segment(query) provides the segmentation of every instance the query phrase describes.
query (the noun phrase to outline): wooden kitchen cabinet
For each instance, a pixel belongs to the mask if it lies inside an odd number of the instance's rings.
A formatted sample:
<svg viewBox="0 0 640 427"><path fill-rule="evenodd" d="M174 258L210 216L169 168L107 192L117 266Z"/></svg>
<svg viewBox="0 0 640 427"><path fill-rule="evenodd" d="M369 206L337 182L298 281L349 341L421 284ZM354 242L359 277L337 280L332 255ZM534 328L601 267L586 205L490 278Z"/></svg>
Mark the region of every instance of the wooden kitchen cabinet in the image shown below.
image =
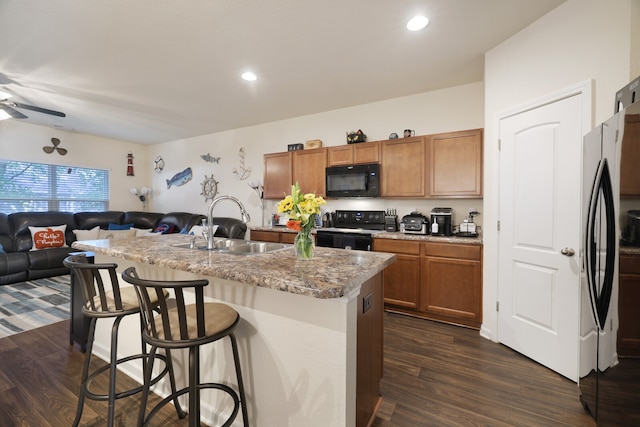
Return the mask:
<svg viewBox="0 0 640 427"><path fill-rule="evenodd" d="M423 243L423 256L421 260L421 280L423 284L423 290L421 294L420 308L435 319L477 328L481 327L482 317L481 255L481 246L473 245L438 243Z"/></svg>
<svg viewBox="0 0 640 427"><path fill-rule="evenodd" d="M416 197L420 198L425 196L425 141L423 137L412 137L383 141L380 143L381 161L381 197Z"/></svg>
<svg viewBox="0 0 640 427"><path fill-rule="evenodd" d="M279 231L250 230L250 240L255 241L269 242L282 243L293 244L295 238L297 233L293 232Z"/></svg>
<svg viewBox="0 0 640 427"><path fill-rule="evenodd" d="M328 147L328 166L347 166L357 164L380 163L380 145L378 141L371 142L350 144L339 146Z"/></svg>
<svg viewBox="0 0 640 427"><path fill-rule="evenodd" d="M318 196L324 197L326 193L325 170L327 166L327 148L294 151L292 155L292 183L298 182L303 193L314 193ZM286 194L290 194L290 187L289 190Z"/></svg>
<svg viewBox="0 0 640 427"><path fill-rule="evenodd" d="M253 241L271 242L280 243L280 232L269 231L255 230L250 230L249 239Z"/></svg>
<svg viewBox="0 0 640 427"><path fill-rule="evenodd" d="M482 246L469 244L420 242L416 241L374 238L374 251L395 253L398 260L384 270L384 301L386 310L478 329L482 322Z"/></svg>
<svg viewBox="0 0 640 427"><path fill-rule="evenodd" d="M483 175L483 129L478 129L432 135L427 137L428 169L427 178L427 196L434 198L463 197L482 197Z"/></svg>
<svg viewBox="0 0 640 427"><path fill-rule="evenodd" d="M640 255L633 254L620 254L619 267L619 327L617 341L617 351L619 356L626 357L640 357L640 310L637 309L640 304Z"/></svg>
<svg viewBox="0 0 640 427"><path fill-rule="evenodd" d="M263 195L264 199L282 199L285 194L290 194L292 182L292 159L291 152L281 152L283 153L264 154L264 182Z"/></svg>
<svg viewBox="0 0 640 427"><path fill-rule="evenodd" d="M378 141L369 142L353 144L353 163L357 164L380 163L380 145Z"/></svg>
<svg viewBox="0 0 640 427"><path fill-rule="evenodd" d="M328 161L328 166L347 166L353 164L353 149L352 145L343 145L341 146L337 146L327 147Z"/></svg>
<svg viewBox="0 0 640 427"><path fill-rule="evenodd" d="M620 193L622 197L640 197L640 174L637 173L637 169L640 162L640 116L636 115L625 115L625 125L622 146L622 151L620 169Z"/></svg>
<svg viewBox="0 0 640 427"><path fill-rule="evenodd" d="M385 304L395 306L416 309L419 307L420 295L420 243L407 241L386 239L374 239L373 247L374 251L394 253L397 254L397 260L384 270L384 300Z"/></svg>

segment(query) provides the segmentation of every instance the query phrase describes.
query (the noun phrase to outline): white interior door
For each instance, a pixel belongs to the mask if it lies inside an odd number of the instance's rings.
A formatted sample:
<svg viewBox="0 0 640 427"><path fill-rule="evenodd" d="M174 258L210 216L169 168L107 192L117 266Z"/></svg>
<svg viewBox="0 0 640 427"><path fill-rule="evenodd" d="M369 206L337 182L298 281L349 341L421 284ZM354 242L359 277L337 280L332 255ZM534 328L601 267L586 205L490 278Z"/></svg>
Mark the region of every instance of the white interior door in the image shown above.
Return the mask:
<svg viewBox="0 0 640 427"><path fill-rule="evenodd" d="M582 102L583 94L575 94L502 119L498 123L501 143L499 196L500 214L498 283L498 341L577 382L578 366L579 309L580 304L579 255L581 202Z"/></svg>

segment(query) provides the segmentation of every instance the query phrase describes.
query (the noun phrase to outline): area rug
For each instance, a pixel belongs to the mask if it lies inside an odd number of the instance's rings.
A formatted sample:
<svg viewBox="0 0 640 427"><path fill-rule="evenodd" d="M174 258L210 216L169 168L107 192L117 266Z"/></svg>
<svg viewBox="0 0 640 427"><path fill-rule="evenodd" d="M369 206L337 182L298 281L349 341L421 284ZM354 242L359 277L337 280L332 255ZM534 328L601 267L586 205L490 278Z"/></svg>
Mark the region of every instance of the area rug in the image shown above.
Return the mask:
<svg viewBox="0 0 640 427"><path fill-rule="evenodd" d="M70 275L65 275L0 286L0 338L44 326L70 318Z"/></svg>

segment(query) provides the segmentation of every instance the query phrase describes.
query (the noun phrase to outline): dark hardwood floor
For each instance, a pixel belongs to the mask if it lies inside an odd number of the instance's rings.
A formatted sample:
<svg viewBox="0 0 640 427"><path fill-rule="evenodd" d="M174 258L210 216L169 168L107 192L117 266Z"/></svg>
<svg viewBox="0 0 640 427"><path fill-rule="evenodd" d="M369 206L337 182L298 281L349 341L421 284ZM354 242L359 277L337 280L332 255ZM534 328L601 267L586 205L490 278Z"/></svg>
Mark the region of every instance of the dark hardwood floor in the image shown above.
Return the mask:
<svg viewBox="0 0 640 427"><path fill-rule="evenodd" d="M385 361L384 376L381 386L383 401L373 427L459 426L595 426L580 404L575 384L503 346L481 338L476 331L395 314L385 314ZM68 345L68 321L0 339L0 425L4 427L65 427L71 425L75 414L76 398L83 355L78 349ZM138 397L129 397L117 402L117 426L135 426ZM106 403L88 400L82 420L82 426L102 426L106 424ZM167 406L154 421L154 426L186 426L186 420L178 420L172 406ZM124 387L133 382L123 375L119 380ZM256 426L261 427L286 427L282 426Z"/></svg>
<svg viewBox="0 0 640 427"><path fill-rule="evenodd" d="M561 426L591 427L596 425L590 416L585 413L579 400L577 384L536 363L509 348L480 337L478 331L386 312L385 317L384 375L381 385L383 402L373 427L460 426Z"/></svg>

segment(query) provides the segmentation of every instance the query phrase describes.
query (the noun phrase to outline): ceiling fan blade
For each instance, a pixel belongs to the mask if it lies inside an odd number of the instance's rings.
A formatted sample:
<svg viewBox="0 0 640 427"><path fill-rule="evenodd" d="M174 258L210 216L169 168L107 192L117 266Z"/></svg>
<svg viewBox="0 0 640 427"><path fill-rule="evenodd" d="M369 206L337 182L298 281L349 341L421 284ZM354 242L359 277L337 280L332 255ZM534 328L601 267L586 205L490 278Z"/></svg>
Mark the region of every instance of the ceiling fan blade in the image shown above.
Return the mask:
<svg viewBox="0 0 640 427"><path fill-rule="evenodd" d="M13 118L18 119L22 119L27 118L27 116L16 110L5 104L0 103L0 109L2 109L3 110Z"/></svg>
<svg viewBox="0 0 640 427"><path fill-rule="evenodd" d="M18 108L26 109L46 114L48 114L60 117L66 117L66 114L64 113L53 110L43 108L26 104L24 104L16 102L11 102L11 105Z"/></svg>

